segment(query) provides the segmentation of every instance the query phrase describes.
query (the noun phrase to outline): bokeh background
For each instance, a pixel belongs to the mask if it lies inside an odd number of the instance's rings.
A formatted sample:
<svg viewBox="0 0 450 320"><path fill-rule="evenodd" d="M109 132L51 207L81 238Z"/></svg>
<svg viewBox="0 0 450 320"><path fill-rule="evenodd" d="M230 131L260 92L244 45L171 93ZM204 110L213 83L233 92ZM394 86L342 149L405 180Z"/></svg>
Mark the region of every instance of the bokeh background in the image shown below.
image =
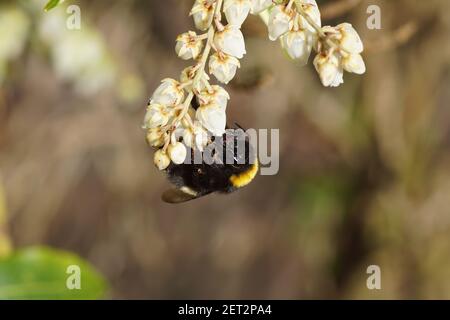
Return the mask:
<svg viewBox="0 0 450 320"><path fill-rule="evenodd" d="M71 251L92 263L109 284L108 298L168 299L177 298L271 298L279 299L340 298L443 298L450 299L450 23L449 0L319 1L325 24L352 23L364 39L367 73L363 76L345 75L345 84L336 89L322 87L312 66L299 68L283 54L278 42L269 42L265 25L258 17L250 17L244 27L248 52L235 81L227 88L231 95L227 119L248 128L280 128L280 172L274 176L258 176L250 186L230 196L215 195L177 206L162 203L159 196L170 185L155 167L141 126L148 98L163 78L176 77L188 64L176 58L174 40L178 34L194 28L188 13L193 2L189 0L67 1L60 7L44 14L45 1L0 1L0 200L0 245L4 252L39 245ZM66 30L66 5L77 4L81 7L82 31ZM366 26L367 8L371 3L382 7L382 30L369 30ZM366 268L373 264L381 266L383 290L368 290Z"/></svg>

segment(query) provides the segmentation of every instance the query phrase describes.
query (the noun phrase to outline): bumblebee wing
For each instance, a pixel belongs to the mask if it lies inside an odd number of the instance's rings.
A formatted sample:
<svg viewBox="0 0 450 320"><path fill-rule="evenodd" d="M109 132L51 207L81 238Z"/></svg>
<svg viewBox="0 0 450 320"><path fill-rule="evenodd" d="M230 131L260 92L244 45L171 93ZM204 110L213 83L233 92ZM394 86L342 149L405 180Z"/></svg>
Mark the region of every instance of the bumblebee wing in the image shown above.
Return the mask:
<svg viewBox="0 0 450 320"><path fill-rule="evenodd" d="M189 188L185 187L181 187L183 188L175 188L167 190L162 194L162 200L167 203L173 204L182 203L196 199L206 195L210 193L211 192L205 193L197 193Z"/></svg>

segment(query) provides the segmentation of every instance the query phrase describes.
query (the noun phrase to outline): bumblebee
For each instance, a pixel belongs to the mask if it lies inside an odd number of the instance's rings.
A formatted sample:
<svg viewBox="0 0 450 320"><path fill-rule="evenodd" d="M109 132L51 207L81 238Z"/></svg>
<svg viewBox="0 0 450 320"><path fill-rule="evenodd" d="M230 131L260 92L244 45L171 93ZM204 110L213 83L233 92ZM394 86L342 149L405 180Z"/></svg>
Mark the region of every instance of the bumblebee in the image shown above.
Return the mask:
<svg viewBox="0 0 450 320"><path fill-rule="evenodd" d="M172 162L166 170L169 181L175 185L175 188L167 190L162 196L163 201L169 203L181 203L202 197L212 193L222 193L227 194L235 191L247 185L254 179L257 174L259 169L259 165L257 157L248 137L243 130L229 130L221 137L217 137L211 144L216 144L215 149L220 151L211 154L214 159L212 163L204 159L202 151L201 161L192 161L177 165ZM195 151L190 147L187 152L191 154L191 159L195 159Z"/></svg>

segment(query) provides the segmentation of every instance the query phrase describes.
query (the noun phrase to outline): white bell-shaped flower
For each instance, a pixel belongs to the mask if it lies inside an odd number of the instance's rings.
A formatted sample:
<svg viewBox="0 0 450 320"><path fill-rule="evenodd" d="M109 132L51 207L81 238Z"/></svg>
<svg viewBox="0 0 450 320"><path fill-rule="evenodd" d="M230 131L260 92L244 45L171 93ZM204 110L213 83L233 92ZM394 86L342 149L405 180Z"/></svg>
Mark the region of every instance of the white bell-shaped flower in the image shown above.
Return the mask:
<svg viewBox="0 0 450 320"><path fill-rule="evenodd" d="M170 113L167 107L159 104L152 104L148 106L146 114L144 120L144 128L147 129L151 129L162 126L166 125L168 122L170 117Z"/></svg>
<svg viewBox="0 0 450 320"><path fill-rule="evenodd" d="M333 54L329 55L327 54L319 53L314 60L314 65L320 77L322 84L326 87L337 87L344 82L343 79L343 69L340 59L337 54Z"/></svg>
<svg viewBox="0 0 450 320"><path fill-rule="evenodd" d="M196 0L191 10L190 15L193 17L196 28L203 31L207 30L211 24L213 20L214 15L215 3L210 0Z"/></svg>
<svg viewBox="0 0 450 320"><path fill-rule="evenodd" d="M315 0L302 0L303 6L302 4L303 9L309 16L314 22L317 26L321 27L321 16L319 8ZM316 33L316 29L312 26L309 23L303 16L299 16L299 24L301 29L305 29L308 30L313 33Z"/></svg>
<svg viewBox="0 0 450 320"><path fill-rule="evenodd" d="M196 59L200 54L203 47L203 41L199 39L196 33L192 31L189 31L178 36L176 40L176 45L175 49L178 56L182 59L187 60L192 59Z"/></svg>
<svg viewBox="0 0 450 320"><path fill-rule="evenodd" d="M273 4L272 0L251 0L251 14L258 14L263 11L267 9Z"/></svg>
<svg viewBox="0 0 450 320"><path fill-rule="evenodd" d="M291 59L298 60L301 65L306 65L309 59L314 43L315 39L315 35L307 30L302 31L291 31L287 33L281 37L281 42L282 46Z"/></svg>
<svg viewBox="0 0 450 320"><path fill-rule="evenodd" d="M213 103L207 103L209 104L202 105L197 109L196 114L197 119L202 125L205 128L215 136L221 136L225 132L226 122L226 116L225 109L218 105Z"/></svg>
<svg viewBox="0 0 450 320"><path fill-rule="evenodd" d="M366 67L363 59L361 55L359 54L351 54L343 58L343 62L342 63L345 71L353 73L358 74L364 74L366 71Z"/></svg>
<svg viewBox="0 0 450 320"><path fill-rule="evenodd" d="M350 53L355 54L360 54L364 48L363 43L360 37L356 31L351 24L347 23L342 23L335 28L341 33L341 39L339 40L341 48Z"/></svg>
<svg viewBox="0 0 450 320"><path fill-rule="evenodd" d="M180 83L173 79L164 79L159 87L155 91L152 96L150 103L153 104L159 104L167 106L174 106L180 104L184 97L184 91L180 87Z"/></svg>
<svg viewBox="0 0 450 320"><path fill-rule="evenodd" d="M160 149L161 150L157 150L154 155L154 163L157 168L162 171L163 170L164 170L170 165L171 161L168 155L164 151Z"/></svg>
<svg viewBox="0 0 450 320"><path fill-rule="evenodd" d="M215 53L210 57L209 64L209 69L210 73L214 75L217 79L219 81L223 83L228 84L235 76L238 68L240 68L240 64L239 60L234 57L224 54Z"/></svg>
<svg viewBox="0 0 450 320"><path fill-rule="evenodd" d="M216 33L214 39L214 43L217 48L221 51L236 58L241 59L246 53L244 37L240 29L236 26L231 25L227 25L222 31Z"/></svg>
<svg viewBox="0 0 450 320"><path fill-rule="evenodd" d="M179 134L183 139L183 143L190 148L196 148L202 152L204 148L208 142L208 133L206 130L198 120L195 120L193 125L188 125L183 128L177 130L182 130Z"/></svg>
<svg viewBox="0 0 450 320"><path fill-rule="evenodd" d="M230 99L230 97L228 93L225 89L220 86L216 85L214 85L209 88L209 90L204 89L206 90L201 91L197 97L200 104L216 104L223 109L226 110L227 104Z"/></svg>
<svg viewBox="0 0 450 320"><path fill-rule="evenodd" d="M161 128L153 128L148 130L146 138L149 145L153 147L161 147L164 145L165 141L166 133L161 130Z"/></svg>
<svg viewBox="0 0 450 320"><path fill-rule="evenodd" d="M278 5L272 9L270 14L268 26L269 34L269 39L273 41L277 40L281 36L287 32L292 28L293 24L293 11L288 11L284 5Z"/></svg>
<svg viewBox="0 0 450 320"><path fill-rule="evenodd" d="M241 26L248 16L250 12L251 6L251 0L225 0L223 8L226 17L229 24L234 26L241 27Z"/></svg>
<svg viewBox="0 0 450 320"><path fill-rule="evenodd" d="M167 151L169 156L171 160L174 164L182 164L185 160L187 155L187 151L186 147L183 143L179 142L175 142L177 143L171 144L169 145Z"/></svg>

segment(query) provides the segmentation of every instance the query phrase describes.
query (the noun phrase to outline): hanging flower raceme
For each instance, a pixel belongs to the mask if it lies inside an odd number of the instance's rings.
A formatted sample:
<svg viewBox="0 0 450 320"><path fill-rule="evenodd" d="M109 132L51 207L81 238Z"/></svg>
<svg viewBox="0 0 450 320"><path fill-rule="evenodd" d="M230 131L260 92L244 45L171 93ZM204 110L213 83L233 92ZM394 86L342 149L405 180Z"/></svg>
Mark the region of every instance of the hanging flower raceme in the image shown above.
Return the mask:
<svg viewBox="0 0 450 320"><path fill-rule="evenodd" d="M195 0L190 14L193 18L195 26L200 32L189 31L177 36L175 47L176 54L183 60L193 60L194 64L186 67L181 73L179 79L164 79L154 92L150 100L144 120L143 128L147 131L147 140L149 145L157 149L154 156L154 161L157 168L165 171L171 163L178 164L185 162L190 148L203 151L206 146L214 140L211 136L222 136L226 130L226 110L230 96L224 88L210 83L210 74L219 82L226 84L233 80L240 67L240 61L246 53L245 38L240 28L250 14L260 14L268 25L269 38L274 41L279 39L282 47L290 58L297 61L302 65L306 65L313 50L317 52L313 62L324 86L337 86L343 83L344 71L360 74L365 73L365 66L362 56L363 44L355 29L347 22L334 27L322 27L320 11L315 0ZM227 23L222 23L224 15Z"/></svg>
<svg viewBox="0 0 450 320"><path fill-rule="evenodd" d="M212 141L210 136L220 136L224 134L226 126L226 107L230 98L228 93L223 87L210 84L210 78L206 69L220 82L227 83L234 78L240 65L239 61L246 53L244 37L240 29L253 7L253 2L249 0L196 0L191 11L196 28L207 33L201 34L191 31L179 35L176 40L175 51L182 60L196 60L195 64L187 67L182 71L179 80L171 79L165 79L154 92L150 100L144 120L143 128L147 130L147 140L150 146L158 149L154 157L154 162L158 169L165 170L171 163L180 164L184 162L187 156L188 148L197 149L201 151ZM222 13L226 16L228 24L222 25Z"/></svg>
<svg viewBox="0 0 450 320"><path fill-rule="evenodd" d="M335 27L326 26L321 29L325 37L318 44L318 53L314 61L314 65L324 86L336 87L343 83L343 74L344 70L352 73L361 74L365 73L366 69L365 64L361 55L363 51L363 44L358 34L351 24L347 23L343 23Z"/></svg>
<svg viewBox="0 0 450 320"><path fill-rule="evenodd" d="M268 26L269 38L274 41L280 39L282 47L291 59L298 61L300 65L306 65L313 49L318 52L314 60L314 65L324 86L331 87L338 86L343 83L343 71L359 74L365 73L365 65L361 54L363 50L363 44L355 29L348 23L341 24L336 27L322 27L320 10L315 0L287 0L285 1L272 1L277 4L271 4L265 1L252 1L253 8L252 13L258 13L262 10L268 10Z"/></svg>

